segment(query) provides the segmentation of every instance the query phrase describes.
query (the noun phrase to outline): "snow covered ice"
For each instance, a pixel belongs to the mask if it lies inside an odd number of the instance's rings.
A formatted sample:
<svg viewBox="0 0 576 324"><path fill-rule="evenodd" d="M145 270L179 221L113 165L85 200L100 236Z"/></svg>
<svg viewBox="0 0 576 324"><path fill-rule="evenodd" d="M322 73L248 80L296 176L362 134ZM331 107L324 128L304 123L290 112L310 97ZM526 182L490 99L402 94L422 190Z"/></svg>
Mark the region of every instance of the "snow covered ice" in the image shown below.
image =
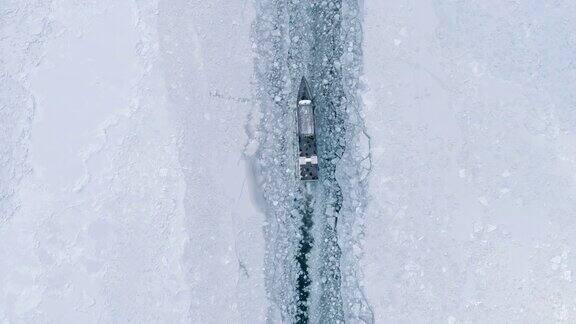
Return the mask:
<svg viewBox="0 0 576 324"><path fill-rule="evenodd" d="M576 321L576 288L573 278L576 243L576 96L572 88L576 81L576 4L566 1L325 0L321 1L281 0L225 1L145 0L133 1L7 0L0 3L0 323L540 323ZM305 184L298 179L294 116L299 82L303 76L309 81L316 109L319 181Z"/></svg>

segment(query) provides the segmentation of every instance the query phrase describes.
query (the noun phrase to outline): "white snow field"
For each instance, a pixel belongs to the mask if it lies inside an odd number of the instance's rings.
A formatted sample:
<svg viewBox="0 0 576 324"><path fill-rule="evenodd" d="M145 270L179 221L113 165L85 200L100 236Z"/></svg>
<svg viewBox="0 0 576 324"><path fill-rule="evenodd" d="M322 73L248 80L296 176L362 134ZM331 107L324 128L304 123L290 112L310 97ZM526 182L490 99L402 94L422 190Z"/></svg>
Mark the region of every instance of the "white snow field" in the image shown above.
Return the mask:
<svg viewBox="0 0 576 324"><path fill-rule="evenodd" d="M262 270L263 258L262 214L254 207L243 154L247 139L245 128L251 108L249 102L252 71L250 49L251 6L239 3L194 1L34 1L7 0L0 3L0 323L209 323L262 322L266 306Z"/></svg>
<svg viewBox="0 0 576 324"><path fill-rule="evenodd" d="M569 1L380 1L365 1L364 38L364 115L372 141L373 168L370 180L370 196L362 264L365 291L378 323L544 323L576 321L576 283L573 277L576 246L576 122L574 85L576 81L575 49L576 3Z"/></svg>
<svg viewBox="0 0 576 324"><path fill-rule="evenodd" d="M576 284L573 279L576 245L576 68L576 1L422 0L255 0L251 1L199 0L4 0L0 2L0 323L332 323L576 323ZM297 84L305 74L318 100L319 157L326 165L319 175L326 177L304 195L291 164L292 113ZM312 236L311 245L303 248L303 234ZM302 226L304 214L317 225Z"/></svg>

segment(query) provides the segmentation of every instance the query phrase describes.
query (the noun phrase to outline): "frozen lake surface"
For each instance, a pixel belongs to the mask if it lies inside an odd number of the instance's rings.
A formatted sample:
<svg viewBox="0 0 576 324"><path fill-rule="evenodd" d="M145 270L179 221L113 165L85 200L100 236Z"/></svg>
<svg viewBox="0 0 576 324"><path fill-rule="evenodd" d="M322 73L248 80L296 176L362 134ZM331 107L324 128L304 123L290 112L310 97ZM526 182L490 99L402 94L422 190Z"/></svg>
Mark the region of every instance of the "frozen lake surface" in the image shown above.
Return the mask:
<svg viewBox="0 0 576 324"><path fill-rule="evenodd" d="M223 1L147 0L134 1L6 0L0 8L0 323L335 323L531 323L576 321L576 286L572 278L576 245L576 96L571 89L576 82L576 3L532 1L288 0ZM295 117L296 94L302 76L308 78L316 107L320 180L307 186L296 178Z"/></svg>

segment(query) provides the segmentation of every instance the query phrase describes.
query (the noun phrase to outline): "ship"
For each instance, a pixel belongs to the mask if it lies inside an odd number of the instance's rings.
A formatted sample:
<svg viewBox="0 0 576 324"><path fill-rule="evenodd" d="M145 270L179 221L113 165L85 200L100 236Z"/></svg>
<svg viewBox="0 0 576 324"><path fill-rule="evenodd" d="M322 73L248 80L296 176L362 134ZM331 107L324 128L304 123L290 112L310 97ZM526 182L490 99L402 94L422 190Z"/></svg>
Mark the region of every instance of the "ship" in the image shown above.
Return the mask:
<svg viewBox="0 0 576 324"><path fill-rule="evenodd" d="M306 79L302 77L299 88L296 107L298 146L299 155L298 156L298 169L299 179L303 181L314 181L318 180L319 170L317 150L317 137L315 125L315 108L311 92Z"/></svg>

